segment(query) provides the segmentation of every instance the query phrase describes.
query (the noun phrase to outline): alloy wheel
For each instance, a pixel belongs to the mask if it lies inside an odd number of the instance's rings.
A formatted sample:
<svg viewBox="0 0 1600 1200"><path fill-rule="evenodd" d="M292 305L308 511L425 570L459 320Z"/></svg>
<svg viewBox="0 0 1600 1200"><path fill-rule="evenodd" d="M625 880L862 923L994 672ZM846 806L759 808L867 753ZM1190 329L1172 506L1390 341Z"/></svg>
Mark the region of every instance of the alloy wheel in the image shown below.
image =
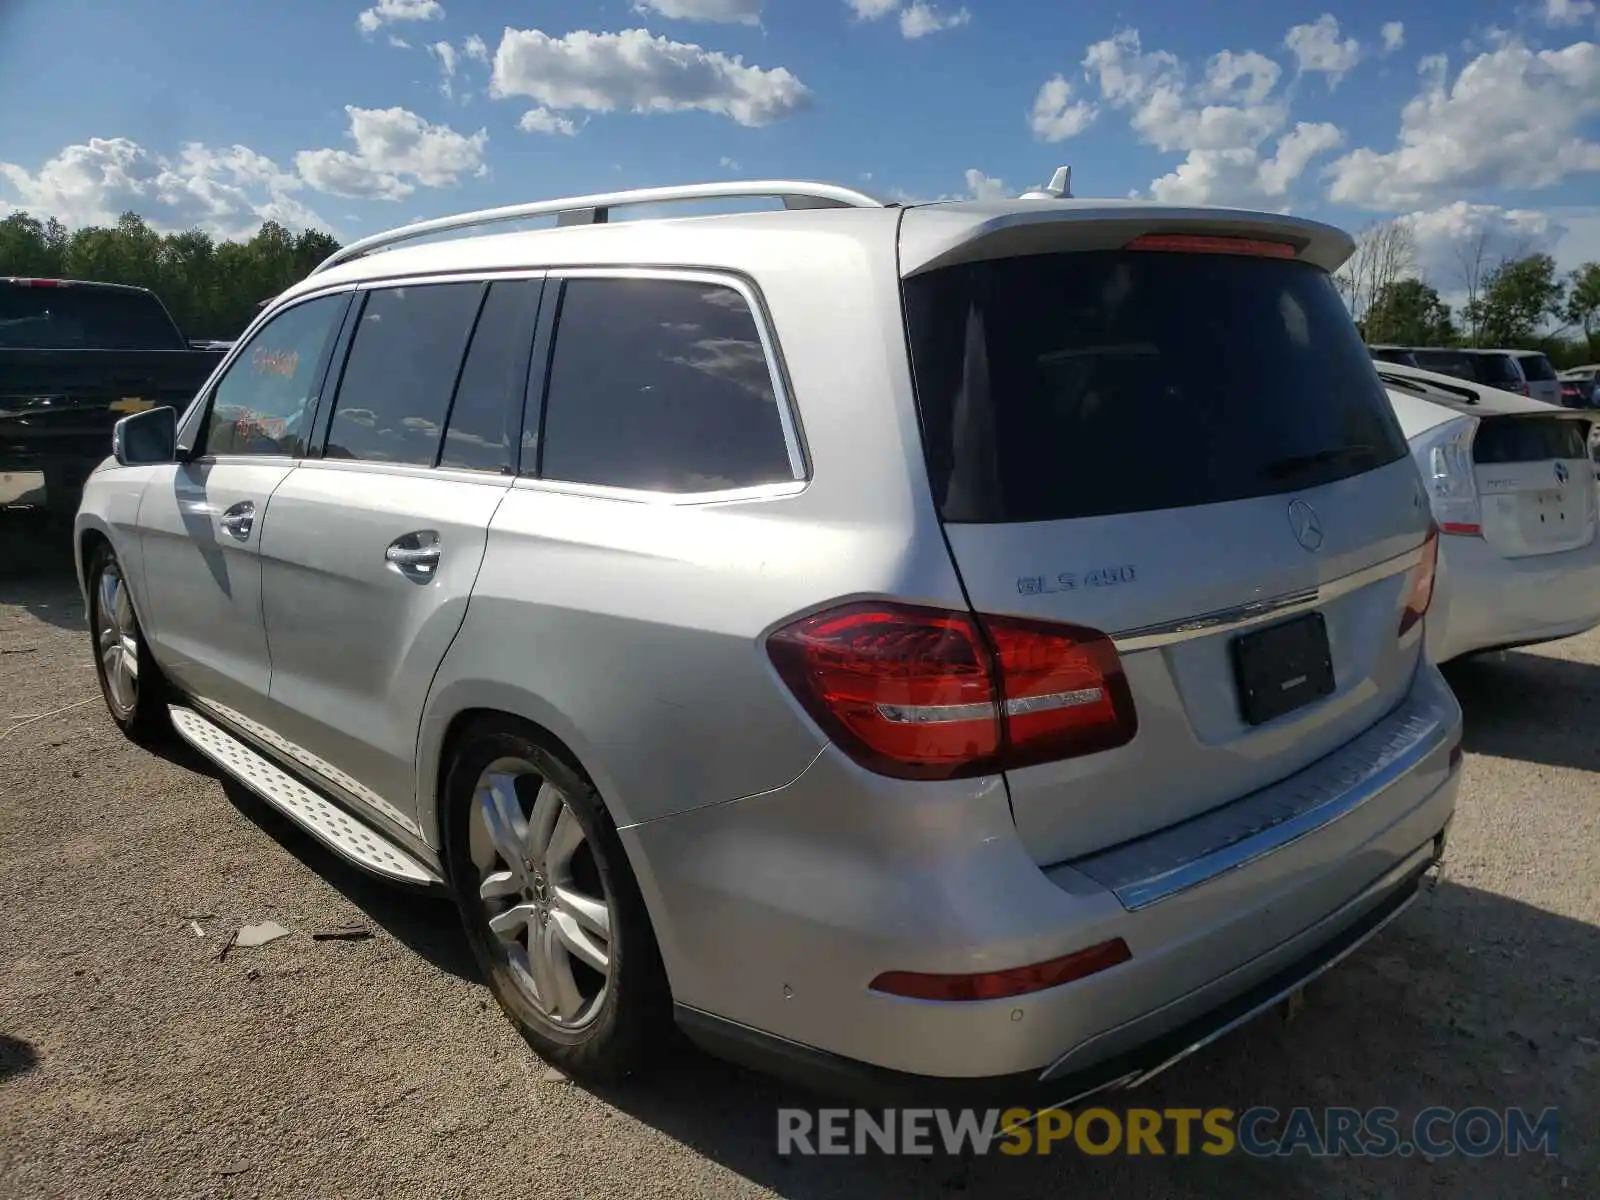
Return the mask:
<svg viewBox="0 0 1600 1200"><path fill-rule="evenodd" d="M508 962L515 984L540 1015L560 1029L574 1031L589 1025L599 1013L611 985L613 910L585 831L563 793L526 761L504 758L491 764L478 778L470 813L469 848L478 873L478 892L487 926Z"/></svg>
<svg viewBox="0 0 1600 1200"><path fill-rule="evenodd" d="M126 581L115 563L108 563L100 573L96 598L96 644L108 696L116 710L124 715L133 712L138 702L138 655L137 626Z"/></svg>

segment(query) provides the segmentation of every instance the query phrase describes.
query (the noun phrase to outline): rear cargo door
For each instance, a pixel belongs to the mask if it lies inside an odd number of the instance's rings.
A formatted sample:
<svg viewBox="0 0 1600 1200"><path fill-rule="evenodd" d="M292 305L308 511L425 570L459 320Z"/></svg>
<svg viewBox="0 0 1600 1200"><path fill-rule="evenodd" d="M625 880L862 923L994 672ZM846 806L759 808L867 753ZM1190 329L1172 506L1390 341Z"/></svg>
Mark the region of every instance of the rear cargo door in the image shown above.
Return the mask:
<svg viewBox="0 0 1600 1200"><path fill-rule="evenodd" d="M1523 557L1567 551L1588 545L1596 536L1597 498L1588 450L1588 421L1575 415L1498 415L1481 420L1473 444L1474 473L1481 502L1484 541L1506 557Z"/></svg>
<svg viewBox="0 0 1600 1200"><path fill-rule="evenodd" d="M1087 626L1115 636L1137 709L1138 735L1119 749L1007 772L1016 823L1030 854L1041 863L1058 862L1163 827L1285 777L1337 747L1391 709L1407 691L1419 655L1419 632L1398 636L1399 620L1430 517L1406 443L1356 330L1324 270L1256 246L1253 252L1173 249L1169 238L1162 249L1092 249L972 261L916 274L904 281L916 386L931 480L957 566L975 610Z"/></svg>

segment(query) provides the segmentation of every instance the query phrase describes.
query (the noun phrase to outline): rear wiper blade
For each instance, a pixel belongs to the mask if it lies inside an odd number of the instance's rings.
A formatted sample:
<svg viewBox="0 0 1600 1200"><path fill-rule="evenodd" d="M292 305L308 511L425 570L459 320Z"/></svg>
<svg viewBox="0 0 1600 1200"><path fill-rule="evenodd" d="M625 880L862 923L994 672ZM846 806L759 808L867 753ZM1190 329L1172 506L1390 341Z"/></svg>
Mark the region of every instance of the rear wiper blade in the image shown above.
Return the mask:
<svg viewBox="0 0 1600 1200"><path fill-rule="evenodd" d="M1269 462L1259 468L1258 474L1265 479L1280 480L1319 466L1359 462L1374 459L1378 454L1378 448L1372 445L1359 443L1321 450L1307 454L1289 456Z"/></svg>

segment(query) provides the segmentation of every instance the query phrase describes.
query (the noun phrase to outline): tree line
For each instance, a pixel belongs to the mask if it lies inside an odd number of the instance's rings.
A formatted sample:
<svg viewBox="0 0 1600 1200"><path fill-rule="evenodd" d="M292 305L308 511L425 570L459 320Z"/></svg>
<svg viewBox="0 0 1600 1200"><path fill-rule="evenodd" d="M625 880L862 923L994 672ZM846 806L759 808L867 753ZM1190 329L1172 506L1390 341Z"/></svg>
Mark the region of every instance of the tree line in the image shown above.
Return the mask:
<svg viewBox="0 0 1600 1200"><path fill-rule="evenodd" d="M1458 315L1429 280L1418 271L1414 229L1402 218L1371 225L1357 237L1355 253L1334 277L1368 343L1374 344L1542 349L1558 368L1600 361L1600 263L1589 262L1561 277L1550 254L1529 252L1525 245L1497 246L1496 235L1486 229L1456 245L1454 284L1464 299Z"/></svg>
<svg viewBox="0 0 1600 1200"><path fill-rule="evenodd" d="M125 212L113 227L92 226L70 231L54 217L44 221L20 210L0 219L0 275L92 280L148 287L160 297L187 338L228 340L237 337L256 314L260 304L306 276L321 261L340 247L327 233L312 229L295 235L277 222L267 221L251 239L240 241L218 240L200 230L169 234L158 233L139 215Z"/></svg>
<svg viewBox="0 0 1600 1200"><path fill-rule="evenodd" d="M1558 367L1600 360L1600 263L1587 263L1562 278L1549 254L1525 252L1525 246L1499 247L1488 230L1458 245L1456 283L1465 301L1458 316L1418 270L1414 229L1404 218L1374 224L1358 236L1355 254L1334 277L1369 343L1542 348ZM232 339L242 332L264 301L305 276L340 245L328 234L311 229L296 235L270 220L248 241L219 241L199 230L161 235L136 213L126 213L111 227L91 226L69 232L56 218L42 220L19 210L0 220L0 275L88 279L149 287L161 298L188 338Z"/></svg>

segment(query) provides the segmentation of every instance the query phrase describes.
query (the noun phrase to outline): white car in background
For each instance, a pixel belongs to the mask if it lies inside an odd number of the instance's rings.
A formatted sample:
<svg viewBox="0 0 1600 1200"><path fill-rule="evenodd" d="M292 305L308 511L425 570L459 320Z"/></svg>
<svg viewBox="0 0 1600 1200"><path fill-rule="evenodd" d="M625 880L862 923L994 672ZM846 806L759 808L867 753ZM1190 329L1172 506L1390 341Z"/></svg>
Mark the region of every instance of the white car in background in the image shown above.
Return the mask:
<svg viewBox="0 0 1600 1200"><path fill-rule="evenodd" d="M1439 663L1476 652L1561 639L1600 625L1600 493L1590 455L1591 415L1447 375L1382 361L1376 365L1424 479L1441 536L1435 600L1426 622L1429 656Z"/></svg>

